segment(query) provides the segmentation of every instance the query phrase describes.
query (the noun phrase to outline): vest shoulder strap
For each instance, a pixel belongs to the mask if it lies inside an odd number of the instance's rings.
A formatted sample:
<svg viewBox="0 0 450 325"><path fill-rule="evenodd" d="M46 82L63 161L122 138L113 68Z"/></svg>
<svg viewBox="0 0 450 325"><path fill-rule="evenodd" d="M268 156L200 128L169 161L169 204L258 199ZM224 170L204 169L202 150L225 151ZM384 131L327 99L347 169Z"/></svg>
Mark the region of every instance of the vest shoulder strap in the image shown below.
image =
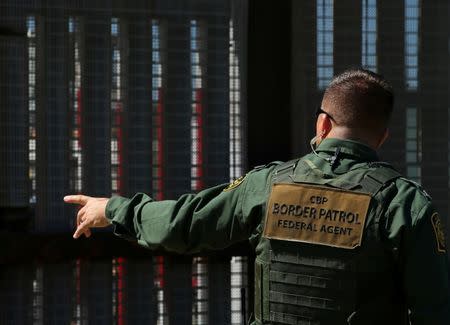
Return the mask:
<svg viewBox="0 0 450 325"><path fill-rule="evenodd" d="M375 169L370 170L364 177L361 182L362 190L370 193L373 195L377 194L379 191L394 180L401 177L401 174L397 171L391 166L383 163L384 164L375 165Z"/></svg>
<svg viewBox="0 0 450 325"><path fill-rule="evenodd" d="M279 164L275 169L272 178L272 185L276 182L293 181L289 178L294 174L294 171L299 160L300 159L295 159Z"/></svg>
<svg viewBox="0 0 450 325"><path fill-rule="evenodd" d="M308 179L312 177L309 181L313 181L313 183L332 186L354 191L357 188L364 192L369 193L374 196L383 188L394 180L402 176L399 172L394 169L390 164L382 162L372 162L367 165L369 171L364 171L364 168L351 171L357 173L361 172L366 173L359 184L355 183L348 179L343 179L342 177L334 178L326 177L326 175L318 173L319 169L315 166L311 166L309 160L299 159L295 159L283 163L279 163L275 169L272 178L272 185L276 182L308 182ZM307 172L305 175L300 175L302 179L296 179L296 168L300 161L305 164L306 170L312 171L312 173Z"/></svg>

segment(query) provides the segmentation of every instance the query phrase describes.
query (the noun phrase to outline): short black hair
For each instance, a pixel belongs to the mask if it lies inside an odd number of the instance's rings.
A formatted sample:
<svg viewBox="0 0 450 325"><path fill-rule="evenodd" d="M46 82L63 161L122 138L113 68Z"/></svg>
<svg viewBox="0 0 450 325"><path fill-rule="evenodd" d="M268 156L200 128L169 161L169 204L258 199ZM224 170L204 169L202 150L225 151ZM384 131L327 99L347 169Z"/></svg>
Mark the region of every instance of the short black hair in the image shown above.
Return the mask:
<svg viewBox="0 0 450 325"><path fill-rule="evenodd" d="M323 102L327 103L327 110L338 125L344 126L350 129L360 129L373 134L382 134L387 127L392 113L394 101L394 95L392 87L384 77L378 74L368 70L359 68L347 70L340 74L335 76L325 91L323 98Z"/></svg>

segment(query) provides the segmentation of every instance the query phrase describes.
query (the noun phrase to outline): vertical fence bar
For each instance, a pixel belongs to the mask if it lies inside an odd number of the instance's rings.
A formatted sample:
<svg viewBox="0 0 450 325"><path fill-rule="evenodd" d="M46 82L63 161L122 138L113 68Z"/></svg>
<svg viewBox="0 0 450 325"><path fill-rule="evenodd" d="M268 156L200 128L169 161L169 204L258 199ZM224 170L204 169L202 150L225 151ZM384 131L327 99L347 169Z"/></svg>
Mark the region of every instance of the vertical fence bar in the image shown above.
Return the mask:
<svg viewBox="0 0 450 325"><path fill-rule="evenodd" d="M152 68L151 72L152 76L151 90L152 98L152 169L152 195L157 200L162 200L164 197L165 187L164 189L165 141L164 117L165 109L164 97L165 95L164 89L165 83L165 66L164 62L165 50L165 39L161 20L157 19L151 19L151 28ZM165 273L164 266L165 264L163 256L157 256L153 258L154 270L154 282L157 305L157 325L164 325L168 324L167 304L165 294Z"/></svg>
<svg viewBox="0 0 450 325"><path fill-rule="evenodd" d="M191 190L197 192L204 187L204 107L204 87L205 82L204 75L206 50L205 39L205 30L203 25L197 20L190 20L190 52L191 74L191 123L190 127L191 131ZM194 292L192 319L192 324L207 324L208 320L208 268L207 259L203 257L197 257L193 259L192 282L193 294Z"/></svg>

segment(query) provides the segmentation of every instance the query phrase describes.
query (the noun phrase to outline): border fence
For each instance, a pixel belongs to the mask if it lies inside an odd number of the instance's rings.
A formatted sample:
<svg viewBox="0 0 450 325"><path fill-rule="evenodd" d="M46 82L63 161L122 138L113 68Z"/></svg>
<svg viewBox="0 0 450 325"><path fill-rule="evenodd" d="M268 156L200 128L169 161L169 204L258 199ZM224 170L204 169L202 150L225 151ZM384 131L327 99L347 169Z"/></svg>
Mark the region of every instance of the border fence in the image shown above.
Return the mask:
<svg viewBox="0 0 450 325"><path fill-rule="evenodd" d="M168 199L240 177L244 169L245 137L243 132L245 105L242 96L245 74L244 63L246 28L246 2L229 0L199 1L30 1L3 1L0 5L0 22L4 28L0 43L1 92L0 204L7 237L16 237L14 230L29 231L22 244L18 238L8 241L10 246L2 254L3 263L0 273L0 324L242 324L246 308L247 269L246 256L213 256L181 257L164 254L132 253L140 250L134 247L124 250L122 244L116 245L108 232L99 232L84 251L69 241L77 208L65 205L61 198L68 193L84 193L95 196L130 195L136 192L147 192L157 199Z"/></svg>

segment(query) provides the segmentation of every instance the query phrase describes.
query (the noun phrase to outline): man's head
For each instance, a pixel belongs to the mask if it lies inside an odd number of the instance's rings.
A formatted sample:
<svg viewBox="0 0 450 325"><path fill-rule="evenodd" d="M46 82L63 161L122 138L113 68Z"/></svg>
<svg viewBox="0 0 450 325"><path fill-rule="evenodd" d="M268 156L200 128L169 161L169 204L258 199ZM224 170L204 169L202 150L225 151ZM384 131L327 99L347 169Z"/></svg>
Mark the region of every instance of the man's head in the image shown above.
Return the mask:
<svg viewBox="0 0 450 325"><path fill-rule="evenodd" d="M363 142L377 149L383 143L387 136L387 129L389 121L393 108L394 96L392 88L389 84L382 76L367 70L359 69L348 70L335 77L325 91L322 102L321 110L326 113L319 114L316 125L317 135L322 138L331 137L358 140Z"/></svg>

